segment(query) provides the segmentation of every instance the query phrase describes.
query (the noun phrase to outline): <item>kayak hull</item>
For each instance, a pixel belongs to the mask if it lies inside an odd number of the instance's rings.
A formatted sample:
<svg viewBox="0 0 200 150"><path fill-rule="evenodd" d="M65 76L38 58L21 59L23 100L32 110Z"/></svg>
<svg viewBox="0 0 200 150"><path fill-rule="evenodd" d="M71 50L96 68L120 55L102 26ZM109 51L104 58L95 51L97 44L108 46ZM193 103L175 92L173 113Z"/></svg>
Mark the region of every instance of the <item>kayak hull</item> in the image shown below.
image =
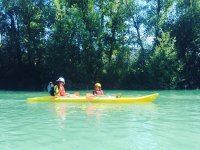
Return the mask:
<svg viewBox="0 0 200 150"><path fill-rule="evenodd" d="M95 97L77 96L64 96L60 97L50 96L39 97L29 98L28 97L27 102L58 102L75 103L86 103L84 102L91 103L132 103L147 102L151 102L156 99L159 95L160 94L156 93L154 94L138 97L125 97L109 96Z"/></svg>

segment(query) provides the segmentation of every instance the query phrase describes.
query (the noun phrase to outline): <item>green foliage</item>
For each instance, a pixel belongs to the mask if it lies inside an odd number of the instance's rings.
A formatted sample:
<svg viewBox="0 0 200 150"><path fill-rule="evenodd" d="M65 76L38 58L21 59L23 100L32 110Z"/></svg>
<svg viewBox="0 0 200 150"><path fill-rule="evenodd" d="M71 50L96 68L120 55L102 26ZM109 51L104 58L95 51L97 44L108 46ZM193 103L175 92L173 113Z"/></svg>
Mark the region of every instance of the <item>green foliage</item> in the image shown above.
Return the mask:
<svg viewBox="0 0 200 150"><path fill-rule="evenodd" d="M176 23L173 31L173 35L175 36L177 40L176 42L176 46L178 57L183 63L183 69L181 73L181 81L179 84L180 87L185 88L198 88L200 85L200 78L199 80L200 72L200 49L199 45L200 41L200 5L195 5L195 7L192 7L186 11L188 12L186 13L180 17L180 18Z"/></svg>
<svg viewBox="0 0 200 150"><path fill-rule="evenodd" d="M7 89L42 89L50 81L62 76L67 80L67 88L78 88L82 89L90 88L96 81L101 82L105 88L114 89L161 89L184 88L200 88L200 51L199 47L200 39L200 2L196 0L185 1L181 0L167 0L163 1L157 0L147 0L143 1L129 0L60 0L0 0L0 88Z"/></svg>
<svg viewBox="0 0 200 150"><path fill-rule="evenodd" d="M170 33L168 32L161 34L161 38L158 39L160 44L155 47L155 51L154 52L150 58L149 65L149 70L150 80L149 78L152 87L155 88L162 89L166 89L175 88L177 85L179 72L177 72L181 70L180 62L178 61L176 51L174 46L175 40L176 39L170 38Z"/></svg>

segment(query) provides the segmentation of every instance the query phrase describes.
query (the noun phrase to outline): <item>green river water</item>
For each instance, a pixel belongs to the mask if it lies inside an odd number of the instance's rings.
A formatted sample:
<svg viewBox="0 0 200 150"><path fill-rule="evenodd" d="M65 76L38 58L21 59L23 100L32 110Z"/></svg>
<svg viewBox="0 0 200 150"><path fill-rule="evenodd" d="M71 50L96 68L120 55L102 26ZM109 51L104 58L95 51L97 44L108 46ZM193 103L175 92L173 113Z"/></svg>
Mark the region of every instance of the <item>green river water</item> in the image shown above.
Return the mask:
<svg viewBox="0 0 200 150"><path fill-rule="evenodd" d="M103 91L107 94L116 94L138 96L150 94L157 92L161 95L153 102L151 103L123 104L117 104L67 103L27 103L26 98L31 97L48 95L46 92L26 92L0 91L0 150L86 150L200 150L200 90L194 90L186 91L182 91ZM79 91L83 95L91 91ZM76 91L69 91L72 93Z"/></svg>

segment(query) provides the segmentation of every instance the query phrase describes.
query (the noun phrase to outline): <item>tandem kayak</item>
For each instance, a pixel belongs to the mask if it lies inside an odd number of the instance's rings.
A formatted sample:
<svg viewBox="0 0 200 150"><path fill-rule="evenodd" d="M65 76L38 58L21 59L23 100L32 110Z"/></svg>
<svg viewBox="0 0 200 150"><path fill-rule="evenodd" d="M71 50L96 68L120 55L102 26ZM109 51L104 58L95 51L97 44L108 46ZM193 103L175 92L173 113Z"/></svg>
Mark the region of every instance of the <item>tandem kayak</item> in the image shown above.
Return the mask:
<svg viewBox="0 0 200 150"><path fill-rule="evenodd" d="M37 97L31 98L27 98L27 102L59 102L76 103L82 103L86 102L93 103L130 103L147 102L151 102L156 99L159 95L158 93L154 93L154 94L143 96L138 97L122 96L121 97L117 96L100 96L96 97L88 96L74 96L76 95L70 96L64 96L60 97L50 96Z"/></svg>

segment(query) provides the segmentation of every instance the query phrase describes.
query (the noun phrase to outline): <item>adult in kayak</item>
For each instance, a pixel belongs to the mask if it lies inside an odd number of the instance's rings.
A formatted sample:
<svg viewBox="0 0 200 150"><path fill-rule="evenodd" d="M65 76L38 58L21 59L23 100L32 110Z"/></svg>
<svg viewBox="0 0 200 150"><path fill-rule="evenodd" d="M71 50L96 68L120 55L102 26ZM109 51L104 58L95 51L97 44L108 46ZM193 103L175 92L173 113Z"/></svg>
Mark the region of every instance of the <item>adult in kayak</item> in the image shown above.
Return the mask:
<svg viewBox="0 0 200 150"><path fill-rule="evenodd" d="M100 96L104 95L103 90L101 88L101 84L100 83L96 83L94 87L96 89L93 91L93 95L96 96Z"/></svg>
<svg viewBox="0 0 200 150"><path fill-rule="evenodd" d="M57 96L65 96L66 94L64 86L65 82L65 79L62 77L60 77L57 81L56 79L57 84L55 85L54 86L54 95Z"/></svg>

